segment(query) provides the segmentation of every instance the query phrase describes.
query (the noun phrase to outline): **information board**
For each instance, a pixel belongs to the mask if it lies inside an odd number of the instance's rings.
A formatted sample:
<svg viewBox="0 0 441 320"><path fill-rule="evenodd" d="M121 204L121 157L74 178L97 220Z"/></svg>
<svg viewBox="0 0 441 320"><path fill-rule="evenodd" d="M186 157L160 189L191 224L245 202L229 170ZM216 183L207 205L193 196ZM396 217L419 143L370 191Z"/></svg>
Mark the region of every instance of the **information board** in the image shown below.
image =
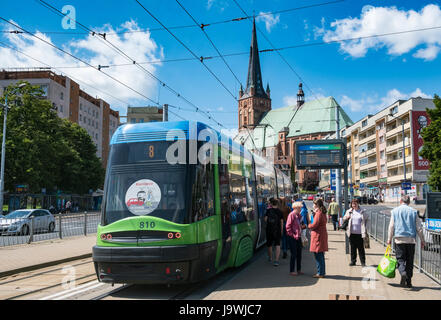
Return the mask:
<svg viewBox="0 0 441 320"><path fill-rule="evenodd" d="M342 140L311 140L309 141L297 141L295 145L296 147L296 165L298 169L323 169L344 168L346 161L346 146Z"/></svg>

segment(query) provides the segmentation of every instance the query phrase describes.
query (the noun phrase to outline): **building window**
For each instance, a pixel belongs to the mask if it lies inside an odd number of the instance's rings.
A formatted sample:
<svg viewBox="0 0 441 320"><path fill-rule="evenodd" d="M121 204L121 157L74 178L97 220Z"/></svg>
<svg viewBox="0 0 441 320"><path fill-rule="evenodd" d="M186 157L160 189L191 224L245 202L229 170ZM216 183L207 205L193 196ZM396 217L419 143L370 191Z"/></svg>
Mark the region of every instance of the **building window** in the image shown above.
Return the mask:
<svg viewBox="0 0 441 320"><path fill-rule="evenodd" d="M367 150L367 144L365 144L359 147L359 151L360 153L368 151Z"/></svg>
<svg viewBox="0 0 441 320"><path fill-rule="evenodd" d="M362 127L368 126L367 125L367 120L363 120L365 121L362 121Z"/></svg>
<svg viewBox="0 0 441 320"><path fill-rule="evenodd" d="M360 161L360 166L362 166L368 164L368 159L366 156L365 158L361 158Z"/></svg>
<svg viewBox="0 0 441 320"><path fill-rule="evenodd" d="M64 100L64 93L62 92L60 92L60 99L63 100Z"/></svg>
<svg viewBox="0 0 441 320"><path fill-rule="evenodd" d="M144 123L144 118L140 118L139 121L139 123Z"/></svg>
<svg viewBox="0 0 441 320"><path fill-rule="evenodd" d="M130 123L136 123L136 118L132 118L131 120L130 118Z"/></svg>
<svg viewBox="0 0 441 320"><path fill-rule="evenodd" d="M82 115L80 113L79 118L79 120L82 121Z"/></svg>
<svg viewBox="0 0 441 320"><path fill-rule="evenodd" d="M396 106L390 109L390 114L394 115L395 114L398 112L398 106Z"/></svg>
<svg viewBox="0 0 441 320"><path fill-rule="evenodd" d="M380 143L384 143L384 136L383 135L379 137L379 141Z"/></svg>
<svg viewBox="0 0 441 320"><path fill-rule="evenodd" d="M381 151L380 154L380 159L384 159L385 157L385 151Z"/></svg>

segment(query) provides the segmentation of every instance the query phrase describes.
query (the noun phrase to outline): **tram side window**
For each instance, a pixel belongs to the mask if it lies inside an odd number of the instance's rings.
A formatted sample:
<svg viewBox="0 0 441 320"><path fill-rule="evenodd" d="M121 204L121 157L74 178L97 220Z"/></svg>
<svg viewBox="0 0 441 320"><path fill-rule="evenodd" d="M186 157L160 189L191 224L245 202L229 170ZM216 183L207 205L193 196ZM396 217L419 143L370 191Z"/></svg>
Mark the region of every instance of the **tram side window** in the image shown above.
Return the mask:
<svg viewBox="0 0 441 320"><path fill-rule="evenodd" d="M257 175L257 194L258 206L259 218L263 217L265 213L266 203L266 199L268 192L266 189L265 180L263 175Z"/></svg>
<svg viewBox="0 0 441 320"><path fill-rule="evenodd" d="M254 202L253 197L255 190L255 183L256 182L251 179L247 178L245 178L245 188L246 194L247 206L245 214L247 220L254 220L255 213L254 208Z"/></svg>
<svg viewBox="0 0 441 320"><path fill-rule="evenodd" d="M192 213L193 221L196 222L214 215L215 214L214 205L214 197L213 164L202 165L204 164L197 164L195 170L194 179L194 183L192 187Z"/></svg>
<svg viewBox="0 0 441 320"><path fill-rule="evenodd" d="M231 217L231 224L236 224L247 221L246 212L247 212L246 191L245 184L245 180L243 176L230 173L230 195Z"/></svg>

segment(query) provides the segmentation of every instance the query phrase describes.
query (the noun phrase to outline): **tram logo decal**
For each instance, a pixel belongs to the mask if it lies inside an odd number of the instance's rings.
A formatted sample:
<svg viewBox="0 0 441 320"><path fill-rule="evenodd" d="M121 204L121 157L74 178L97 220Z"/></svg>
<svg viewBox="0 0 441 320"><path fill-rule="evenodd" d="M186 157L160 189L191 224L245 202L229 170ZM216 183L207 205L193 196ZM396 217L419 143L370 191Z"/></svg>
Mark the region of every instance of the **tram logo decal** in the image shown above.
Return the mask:
<svg viewBox="0 0 441 320"><path fill-rule="evenodd" d="M161 192L160 188L157 183L151 180L147 179L142 179L144 180L139 180L132 184L126 192L125 201L127 207L130 212L136 215L145 215L149 214L155 210L158 206L160 202L161 198Z"/></svg>

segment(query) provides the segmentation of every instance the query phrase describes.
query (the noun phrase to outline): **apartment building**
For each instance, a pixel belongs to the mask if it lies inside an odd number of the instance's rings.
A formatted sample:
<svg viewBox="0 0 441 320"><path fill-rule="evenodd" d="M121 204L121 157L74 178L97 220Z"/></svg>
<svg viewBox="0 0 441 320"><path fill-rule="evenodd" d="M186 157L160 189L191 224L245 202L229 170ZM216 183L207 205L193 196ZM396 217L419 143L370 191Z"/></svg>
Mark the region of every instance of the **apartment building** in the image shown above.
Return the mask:
<svg viewBox="0 0 441 320"><path fill-rule="evenodd" d="M4 70L0 72L0 94L2 94L5 88L11 84L21 80L26 81L33 85L38 85L43 89L45 97L51 102L59 117L69 120L78 124L86 130L91 137L97 148L97 156L101 158L103 162L103 166L106 166L109 149L109 143L111 137L119 125L119 112L112 110L107 102L99 98L94 98L84 91L80 89L79 84L68 77L56 74L50 70L10 71Z"/></svg>
<svg viewBox="0 0 441 320"><path fill-rule="evenodd" d="M368 115L352 125L341 130L341 137L347 140L348 160L348 173L351 193L355 195L381 195L386 202L395 202L402 194L401 183L407 181L411 183L411 190L406 191L410 196L422 199L427 188L427 181L430 163L418 155L423 143L420 131L431 122L425 110L435 108L435 106L432 99L418 97L407 100L399 100L374 115ZM330 177L329 170L322 172L321 186L330 185ZM328 137L335 138L335 134Z"/></svg>
<svg viewBox="0 0 441 320"><path fill-rule="evenodd" d="M159 108L154 106L148 106L146 107L128 107L127 110L127 123L134 123L155 122L159 122L163 121L163 108Z"/></svg>

